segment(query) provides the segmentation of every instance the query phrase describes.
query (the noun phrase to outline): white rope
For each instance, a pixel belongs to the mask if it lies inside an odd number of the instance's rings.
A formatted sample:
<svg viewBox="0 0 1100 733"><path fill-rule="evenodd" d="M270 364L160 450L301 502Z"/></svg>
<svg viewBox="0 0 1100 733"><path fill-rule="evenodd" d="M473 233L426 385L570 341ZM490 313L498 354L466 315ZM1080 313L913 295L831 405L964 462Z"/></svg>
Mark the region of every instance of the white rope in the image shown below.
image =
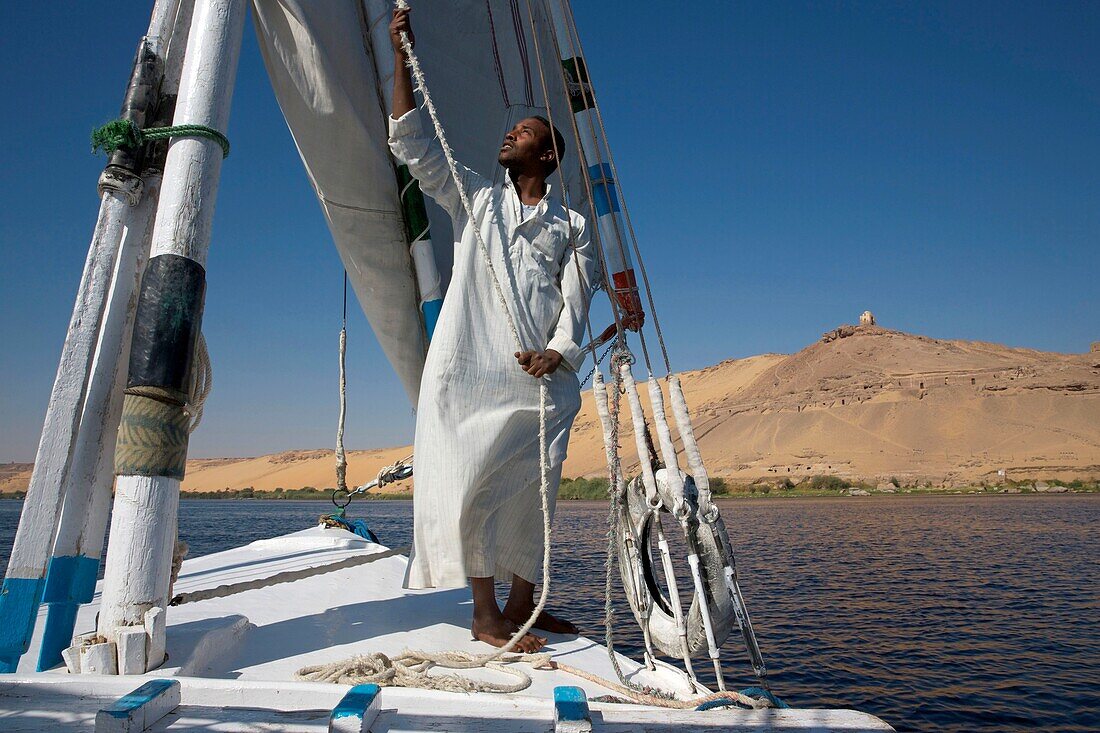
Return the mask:
<svg viewBox="0 0 1100 733"><path fill-rule="evenodd" d="M672 374L669 379L671 404L688 463L699 494L699 514L708 523L716 520L718 516L718 509L713 503L709 479L694 433L689 411L678 375Z"/></svg>
<svg viewBox="0 0 1100 733"><path fill-rule="evenodd" d="M614 611L612 599L613 576L617 545L623 541L619 519L619 515L625 498L626 488L618 452L618 436L621 393L619 389L620 377L613 382L614 397L609 408L606 390L601 373L597 370L593 384L593 396L603 429L609 472L609 497L607 547L605 561L604 616L605 646L614 671L621 684L637 693L652 694L652 689L630 681L623 672L614 649ZM652 665L648 628L643 628L646 645L645 653L648 665Z"/></svg>
<svg viewBox="0 0 1100 733"><path fill-rule="evenodd" d="M375 485L380 487L397 480L394 475L399 471L410 466L414 457L411 453L410 455L398 460L391 464L385 466L380 469L376 476Z"/></svg>
<svg viewBox="0 0 1100 733"><path fill-rule="evenodd" d="M479 660L481 656L457 651L435 653L422 651L406 650L393 657L380 653L361 655L333 663L302 667L296 674L299 679L347 685L374 683L379 685L469 693L476 692L511 693L522 691L532 684L531 677L521 669L509 666L517 662L526 662L536 669L544 667L550 662L550 654L509 654L495 661L476 664L517 678L516 683L508 684L474 679L460 675L440 674L428 674L432 668L466 668L467 664Z"/></svg>
<svg viewBox="0 0 1100 733"><path fill-rule="evenodd" d="M347 461L344 443L344 438L346 410L346 325L340 330L339 343L339 411L335 450L336 466L336 482L338 490L347 491L346 475L347 471Z"/></svg>
<svg viewBox="0 0 1100 733"><path fill-rule="evenodd" d="M649 392L654 423L661 451L662 458L666 471L666 481L674 501L674 506L672 510L678 521L683 521L690 511L686 504L684 497L684 485L679 468L675 449L669 425L665 414L663 393L657 379L651 374L649 380Z"/></svg>
<svg viewBox="0 0 1100 733"><path fill-rule="evenodd" d="M631 410L632 424L646 494L647 504L652 508L660 507L660 501L649 453L649 449L645 439L646 428L644 418L644 414L636 384L632 374L630 363L623 361L618 368L623 383Z"/></svg>
<svg viewBox="0 0 1100 733"><path fill-rule="evenodd" d="M188 432L193 433L201 422L203 415L204 404L213 387L212 366L205 338L200 330L196 343L191 369L191 377L185 409L190 417Z"/></svg>
<svg viewBox="0 0 1100 733"><path fill-rule="evenodd" d="M189 546L187 542L179 539L177 527L176 539L174 544L171 562L169 587L168 592L168 597L172 598L172 591L176 582L184 560L189 552Z"/></svg>

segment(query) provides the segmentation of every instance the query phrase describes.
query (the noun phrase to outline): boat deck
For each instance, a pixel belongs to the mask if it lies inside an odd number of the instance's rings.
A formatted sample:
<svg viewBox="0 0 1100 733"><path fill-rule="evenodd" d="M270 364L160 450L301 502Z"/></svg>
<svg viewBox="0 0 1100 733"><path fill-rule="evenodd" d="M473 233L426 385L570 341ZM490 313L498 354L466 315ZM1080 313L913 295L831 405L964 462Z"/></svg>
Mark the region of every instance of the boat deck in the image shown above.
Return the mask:
<svg viewBox="0 0 1100 733"><path fill-rule="evenodd" d="M153 678L179 679L182 687L181 705L148 730L252 730L297 731L327 730L329 714L348 687L296 681L295 673L304 666L329 663L374 651L393 656L405 650L488 652L490 647L471 639L468 627L472 606L468 589L412 591L401 588L407 561L399 555L362 565L168 608L166 665L141 677L70 676L64 668L33 674L45 612L41 612L30 652L21 660L19 674L0 679L0 728L7 730L88 730L98 709ZM511 694L461 694L385 687L381 696L382 709L372 731L552 731L554 687L565 685L580 687L590 700L615 691L559 670L538 670L519 664L533 679L530 688ZM321 566L387 549L342 530L317 527L185 561L173 593L187 593ZM674 711L629 705L592 703L595 730L730 730L812 729L854 731L891 729L873 716L844 710ZM546 651L557 660L608 680L616 679L605 647L585 637L550 635ZM687 677L668 664L649 670L620 654L619 662L629 679L691 698ZM79 612L77 632L93 630L99 595ZM516 679L487 669L462 674L508 684Z"/></svg>
<svg viewBox="0 0 1100 733"><path fill-rule="evenodd" d="M289 686L219 680L182 679L182 705L144 729L151 732L184 731L311 733L329 730L330 713L347 688L307 682ZM386 687L381 694L381 709L369 730L373 733L422 733L427 730L459 733L546 733L554 730L554 702L525 696L469 695ZM651 733L722 733L781 731L842 731L846 733L867 733L893 730L888 725L869 715L847 710L746 710L678 711L611 704L591 703L592 730L596 733L631 733L641 730ZM96 712L146 680L140 677L55 677L47 682L40 676L15 676L0 683L0 728L10 733L87 731L94 729Z"/></svg>

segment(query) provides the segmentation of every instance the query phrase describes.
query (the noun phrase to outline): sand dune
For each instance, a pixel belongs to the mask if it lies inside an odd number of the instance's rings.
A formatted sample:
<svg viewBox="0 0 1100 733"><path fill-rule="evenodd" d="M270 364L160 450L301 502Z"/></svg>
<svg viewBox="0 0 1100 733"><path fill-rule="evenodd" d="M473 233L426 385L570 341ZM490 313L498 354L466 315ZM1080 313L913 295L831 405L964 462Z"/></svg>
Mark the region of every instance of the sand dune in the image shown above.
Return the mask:
<svg viewBox="0 0 1100 733"><path fill-rule="evenodd" d="M711 474L740 483L790 480L825 474L870 481L897 478L900 482L960 485L983 480L995 481L1002 469L1009 478L1095 478L1100 476L1100 352L1058 354L986 343L936 339L870 326L842 326L793 356L770 354L725 362L682 375L683 387L694 417L697 438ZM189 461L183 490L325 488L334 484L334 461L329 448L288 452L252 458L196 459ZM565 476L603 476L606 471L602 436L589 391L571 437ZM349 483L363 484L383 466L412 452L408 446L349 452ZM25 490L30 464L0 466L0 491ZM624 400L621 456L627 472L636 472L638 463Z"/></svg>

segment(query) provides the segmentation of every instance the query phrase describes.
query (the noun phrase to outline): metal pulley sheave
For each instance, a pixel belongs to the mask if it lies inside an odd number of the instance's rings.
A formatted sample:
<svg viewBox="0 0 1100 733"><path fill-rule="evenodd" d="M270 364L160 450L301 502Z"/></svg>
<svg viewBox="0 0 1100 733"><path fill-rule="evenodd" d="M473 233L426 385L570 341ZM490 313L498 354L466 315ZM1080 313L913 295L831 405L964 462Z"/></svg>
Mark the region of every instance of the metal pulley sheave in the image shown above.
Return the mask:
<svg viewBox="0 0 1100 733"><path fill-rule="evenodd" d="M637 622L648 635L655 647L668 656L679 657L684 651L673 602L666 593L667 575L672 566L668 558L654 558L653 539L664 545L658 525L658 512L664 512L679 525L679 520L666 508L679 506L666 481L666 469L660 469L655 474L659 503L650 504L641 476L628 483L620 508L618 552L620 572L628 600ZM721 645L737 625L736 609L726 584L725 569L732 554L720 516L709 526L698 521L698 494L693 478L680 472L684 479L683 513L689 546L693 544L698 555L704 593L716 643ZM708 646L698 594L693 594L693 600L683 617L686 629L687 651L692 655L707 651ZM666 576L665 587L659 582L655 567L660 563Z"/></svg>

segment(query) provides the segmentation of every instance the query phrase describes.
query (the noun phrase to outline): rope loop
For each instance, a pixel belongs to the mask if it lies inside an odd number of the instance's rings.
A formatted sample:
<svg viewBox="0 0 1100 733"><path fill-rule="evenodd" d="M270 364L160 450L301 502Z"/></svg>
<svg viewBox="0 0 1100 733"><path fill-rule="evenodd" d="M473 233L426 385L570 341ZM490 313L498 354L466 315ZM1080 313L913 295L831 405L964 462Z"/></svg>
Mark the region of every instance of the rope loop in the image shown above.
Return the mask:
<svg viewBox="0 0 1100 733"><path fill-rule="evenodd" d="M92 152L97 153L100 149L109 155L120 148L137 149L147 142L175 137L191 137L209 139L218 143L223 153L223 159L229 156L230 142L224 134L209 126L197 124L189 124L141 129L133 121L120 118L93 129L91 134Z"/></svg>
<svg viewBox="0 0 1100 733"><path fill-rule="evenodd" d="M717 521L720 515L718 507L711 503L708 508L700 514L703 520L707 525L712 524Z"/></svg>

